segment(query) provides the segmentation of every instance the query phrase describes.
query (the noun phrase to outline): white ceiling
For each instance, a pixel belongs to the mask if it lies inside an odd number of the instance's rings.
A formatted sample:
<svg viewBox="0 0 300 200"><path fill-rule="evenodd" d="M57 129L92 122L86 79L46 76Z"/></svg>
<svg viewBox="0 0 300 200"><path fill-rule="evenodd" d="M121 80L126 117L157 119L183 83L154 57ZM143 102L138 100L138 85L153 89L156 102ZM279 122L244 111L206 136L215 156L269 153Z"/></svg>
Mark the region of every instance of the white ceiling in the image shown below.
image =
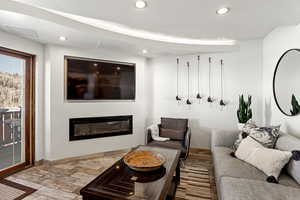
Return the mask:
<svg viewBox="0 0 300 200"><path fill-rule="evenodd" d="M141 10L135 8L135 0L20 0L16 1L4 0L0 0L1 4L0 9L5 11L0 11L0 29L20 35L20 30L23 30L23 37L30 38L45 43L62 43L56 39L60 35L66 35L69 39L63 44L68 45L90 48L100 48L104 47L124 51L135 54L140 54L141 50L146 48L149 52L149 56L153 56L169 54L183 54L199 52L224 51L236 50L235 46L216 45L212 46L204 45L186 45L147 40L128 36L99 29L90 25L46 11L40 8L49 9L75 15L117 23L125 26L134 30L138 29L150 32L179 37L194 39L213 39L226 38L241 41L262 38L275 28L279 26L296 24L300 23L300 0L266 0L268 1L258 0L244 1L236 0L147 0L148 7ZM224 5L230 7L231 12L224 16L220 16L216 15L216 10ZM15 30L19 28L19 33ZM16 13L23 14L18 16Z"/></svg>

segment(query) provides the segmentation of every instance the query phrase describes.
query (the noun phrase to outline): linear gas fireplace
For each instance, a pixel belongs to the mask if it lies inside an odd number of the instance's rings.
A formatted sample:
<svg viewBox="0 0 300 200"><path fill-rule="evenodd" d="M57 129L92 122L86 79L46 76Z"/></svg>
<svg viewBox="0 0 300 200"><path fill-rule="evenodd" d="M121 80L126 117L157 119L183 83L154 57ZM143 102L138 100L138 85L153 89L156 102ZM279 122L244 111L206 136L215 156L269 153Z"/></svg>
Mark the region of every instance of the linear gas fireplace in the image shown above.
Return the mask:
<svg viewBox="0 0 300 200"><path fill-rule="evenodd" d="M69 131L70 129L69 135L69 139L70 141L87 139L103 137L115 136L132 134L132 115L128 116L117 116L103 117L81 118L73 118L69 120Z"/></svg>

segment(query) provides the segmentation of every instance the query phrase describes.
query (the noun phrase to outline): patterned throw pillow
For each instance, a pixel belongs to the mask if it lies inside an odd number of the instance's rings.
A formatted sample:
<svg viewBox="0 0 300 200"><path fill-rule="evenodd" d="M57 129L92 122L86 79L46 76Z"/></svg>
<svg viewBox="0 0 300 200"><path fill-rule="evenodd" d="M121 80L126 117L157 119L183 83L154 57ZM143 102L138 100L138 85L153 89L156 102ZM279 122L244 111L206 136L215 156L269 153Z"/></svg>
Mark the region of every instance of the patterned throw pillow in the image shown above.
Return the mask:
<svg viewBox="0 0 300 200"><path fill-rule="evenodd" d="M238 139L235 142L233 148L236 151L238 147L242 140L248 136L252 137L255 140L267 148L274 148L277 140L280 135L279 130L280 132L280 126L261 127L257 127L253 122L247 122L239 135Z"/></svg>
<svg viewBox="0 0 300 200"><path fill-rule="evenodd" d="M234 151L236 151L239 145L243 139L247 137L250 133L251 129L256 128L257 128L256 124L251 120L250 120L246 123L245 123L244 127L243 127L241 132L239 133L238 138L235 142L233 146Z"/></svg>
<svg viewBox="0 0 300 200"><path fill-rule="evenodd" d="M269 148L274 148L277 140L280 135L279 130L280 132L280 126L273 126L269 127L263 127L255 128L251 130L249 136L256 140L257 142L261 143L264 147Z"/></svg>

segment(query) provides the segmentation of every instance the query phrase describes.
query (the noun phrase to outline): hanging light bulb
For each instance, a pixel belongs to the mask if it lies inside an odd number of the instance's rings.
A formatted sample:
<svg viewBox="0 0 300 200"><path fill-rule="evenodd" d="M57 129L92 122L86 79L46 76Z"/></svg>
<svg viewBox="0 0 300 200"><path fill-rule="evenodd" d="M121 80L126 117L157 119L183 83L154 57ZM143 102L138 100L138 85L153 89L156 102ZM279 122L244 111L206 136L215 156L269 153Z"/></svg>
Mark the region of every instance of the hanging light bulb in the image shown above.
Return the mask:
<svg viewBox="0 0 300 200"><path fill-rule="evenodd" d="M220 106L226 106L226 104L223 98L224 98L224 94L223 81L223 64L224 64L222 59L220 60L221 66L221 98L220 103L219 101Z"/></svg>
<svg viewBox="0 0 300 200"><path fill-rule="evenodd" d="M198 63L198 75L197 73L198 81L198 92L196 96L196 98L200 100L200 98L201 100L203 96L201 96L200 91L200 56L197 57Z"/></svg>
<svg viewBox="0 0 300 200"><path fill-rule="evenodd" d="M189 62L187 62L188 74L188 97L186 101L187 104L190 105L193 103L190 101L189 87L190 87L189 83L190 83L189 77L190 79L189 73L190 75L190 67Z"/></svg>
<svg viewBox="0 0 300 200"><path fill-rule="evenodd" d="M179 58L177 58L177 92L176 99L177 101L181 101L182 100L179 96Z"/></svg>
<svg viewBox="0 0 300 200"><path fill-rule="evenodd" d="M212 59L213 58L209 57L209 95L207 101L207 102L212 103L214 102L214 100L211 95L211 65Z"/></svg>

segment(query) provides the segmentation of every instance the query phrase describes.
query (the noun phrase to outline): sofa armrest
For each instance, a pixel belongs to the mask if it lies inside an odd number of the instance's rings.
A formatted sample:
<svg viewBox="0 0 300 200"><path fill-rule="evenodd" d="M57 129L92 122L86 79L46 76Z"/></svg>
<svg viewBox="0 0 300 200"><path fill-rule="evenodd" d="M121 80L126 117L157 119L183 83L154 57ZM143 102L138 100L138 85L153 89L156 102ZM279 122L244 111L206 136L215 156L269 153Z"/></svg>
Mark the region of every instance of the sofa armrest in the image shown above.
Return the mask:
<svg viewBox="0 0 300 200"><path fill-rule="evenodd" d="M221 146L228 147L232 147L235 141L238 137L238 135L240 131L236 130L220 130L214 129L216 130L212 130L211 141L211 148L213 151L214 147Z"/></svg>

